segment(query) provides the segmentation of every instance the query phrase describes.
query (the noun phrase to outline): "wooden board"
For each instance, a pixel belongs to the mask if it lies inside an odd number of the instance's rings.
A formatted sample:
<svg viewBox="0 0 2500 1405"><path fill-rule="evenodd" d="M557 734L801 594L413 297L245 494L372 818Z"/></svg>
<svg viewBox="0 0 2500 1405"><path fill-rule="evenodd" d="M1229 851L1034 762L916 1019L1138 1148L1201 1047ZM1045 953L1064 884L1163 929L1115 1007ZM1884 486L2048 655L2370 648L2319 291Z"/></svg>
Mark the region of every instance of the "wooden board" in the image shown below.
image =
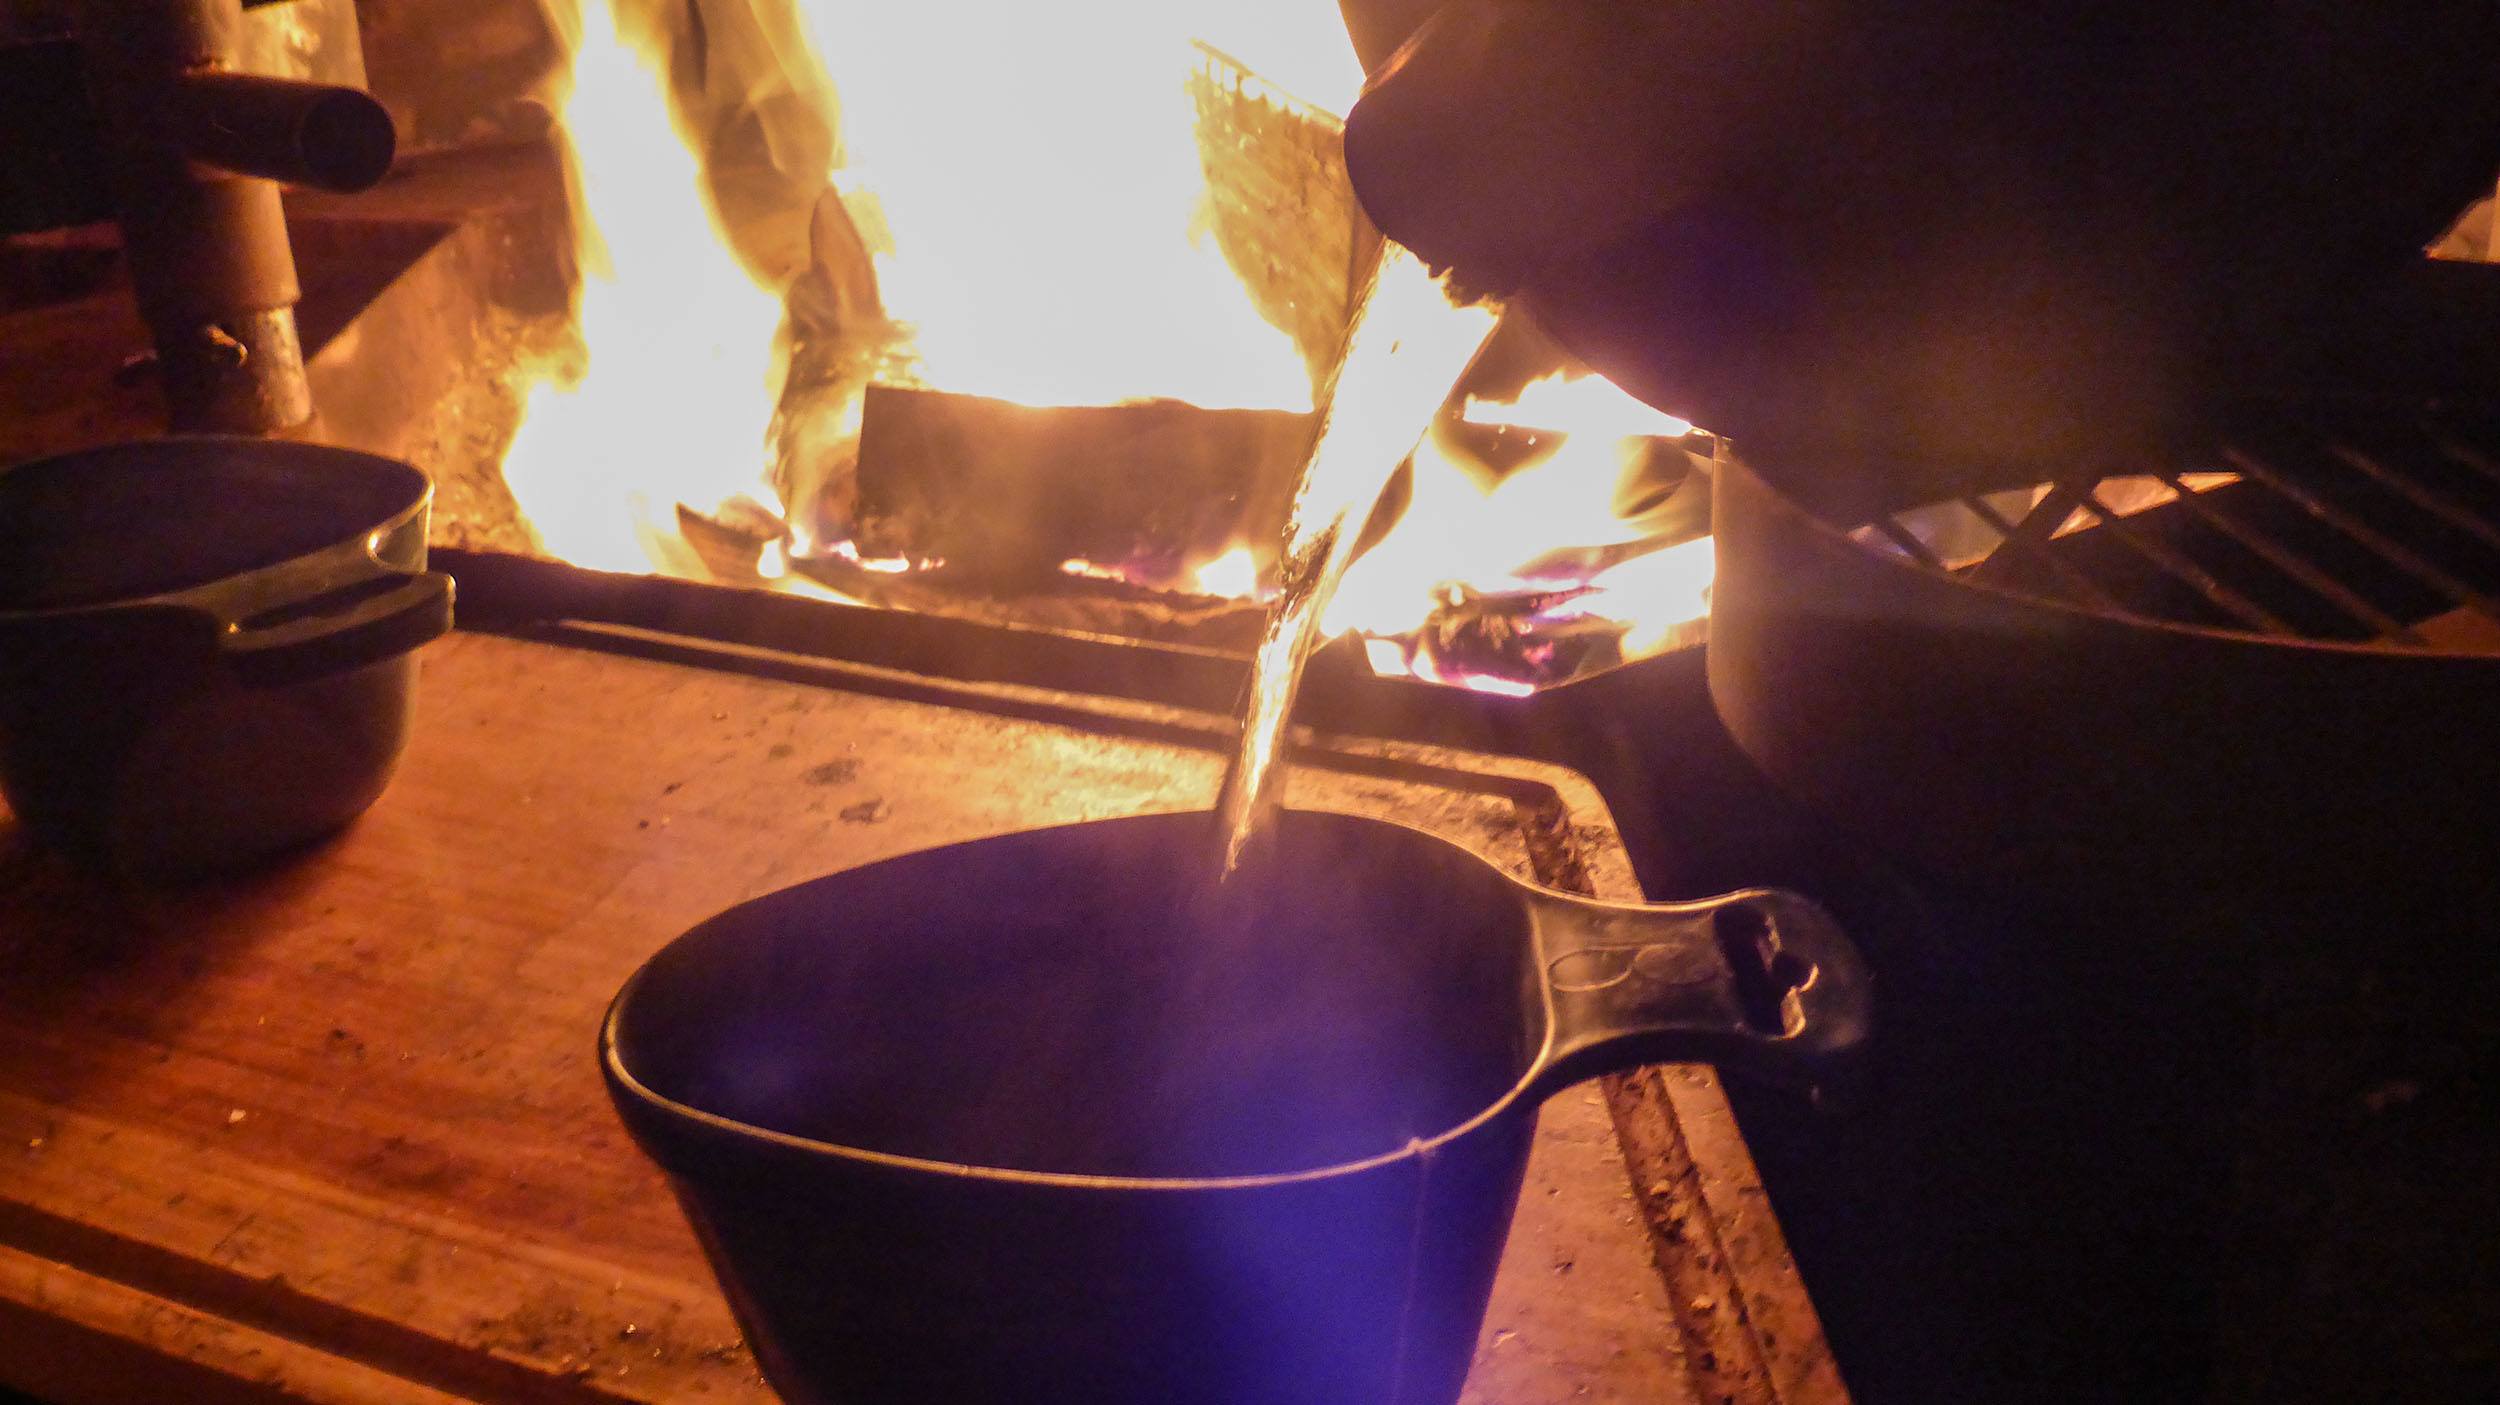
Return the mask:
<svg viewBox="0 0 2500 1405"><path fill-rule="evenodd" d="M181 893L115 892L59 867L0 818L0 1380L64 1405L163 1399L352 1403L769 1401L675 1205L608 1109L592 1058L596 1019L625 974L675 933L720 907L841 865L1036 823L1205 804L1218 756L1169 713L784 660L772 678L467 633L429 649L413 747L391 792L347 835L275 873ZM1549 1106L1467 1400L1485 1405L1689 1401L1718 1368L1687 1351L1599 1090L1589 1087ZM1521 763L1453 768L1447 756L1372 747L1293 775L1296 800L1425 823L1524 873L1563 865L1617 896L1633 890L1601 808L1569 773ZM1730 1399L1791 1399L1766 1381Z"/></svg>

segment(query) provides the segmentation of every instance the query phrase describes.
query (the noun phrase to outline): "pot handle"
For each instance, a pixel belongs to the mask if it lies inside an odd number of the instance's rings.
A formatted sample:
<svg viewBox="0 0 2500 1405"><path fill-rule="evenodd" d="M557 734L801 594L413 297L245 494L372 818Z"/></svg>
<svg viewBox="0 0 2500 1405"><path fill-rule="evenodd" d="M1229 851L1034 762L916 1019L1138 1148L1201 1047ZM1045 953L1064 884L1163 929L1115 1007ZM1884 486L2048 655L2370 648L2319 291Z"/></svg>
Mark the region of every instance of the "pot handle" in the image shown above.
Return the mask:
<svg viewBox="0 0 2500 1405"><path fill-rule="evenodd" d="M1857 951L1826 911L1803 897L1777 890L1747 890L1693 903L1646 905L1604 902L1549 890L1536 890L1531 906L1552 1014L1550 1038L1531 1087L1540 1098L1593 1076L1656 1062L1705 1062L1820 1095L1846 1090L1871 1027L1871 980Z"/></svg>
<svg viewBox="0 0 2500 1405"><path fill-rule="evenodd" d="M438 571L389 571L238 621L229 621L219 641L228 666L249 686L278 686L351 670L408 652L448 632L452 622L453 578Z"/></svg>

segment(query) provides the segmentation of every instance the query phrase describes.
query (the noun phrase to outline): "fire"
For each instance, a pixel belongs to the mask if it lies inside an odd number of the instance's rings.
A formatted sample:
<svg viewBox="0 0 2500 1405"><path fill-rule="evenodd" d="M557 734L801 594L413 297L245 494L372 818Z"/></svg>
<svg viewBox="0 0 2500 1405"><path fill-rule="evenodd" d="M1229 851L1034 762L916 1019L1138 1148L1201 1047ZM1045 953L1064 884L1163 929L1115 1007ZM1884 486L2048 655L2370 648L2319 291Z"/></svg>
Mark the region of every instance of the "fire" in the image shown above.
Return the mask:
<svg viewBox="0 0 2500 1405"><path fill-rule="evenodd" d="M1247 545L1236 546L1200 564L1189 573L1188 588L1196 594L1217 599L1250 599L1260 592L1257 558ZM1070 576L1109 581L1131 581L1135 572L1117 563L1099 563L1083 558L1069 558L1061 563L1060 570Z"/></svg>
<svg viewBox="0 0 2500 1405"><path fill-rule="evenodd" d="M810 561L874 575L938 571L935 558L866 555L844 536L865 388L872 381L1052 407L1172 399L1201 407L1306 411L1324 402L1333 367L1314 346L1308 306L1286 307L1217 235L1203 108L1211 65L1236 92L1322 114L1345 110L1362 80L1335 6L1322 0L1094 0L1082 6L951 6L863 0L590 0L563 24L573 41L572 85L562 104L582 273L579 356L538 368L504 474L547 552L589 566L703 575L718 564L680 535L679 507L767 535L748 550L757 584L804 589ZM1686 636L1707 605L1709 543L1690 539L1696 496L1653 471L1688 428L1586 373L1549 375L1503 405L1470 400L1435 426L1412 458L1412 499L1399 526L1355 565L1326 620L1331 633L1362 632L1380 668L1505 692L1530 686L1471 657L1464 630L1497 633L1547 655L1603 643L1627 656ZM1276 546L1240 541L1167 582L1214 597L1258 598ZM1490 313L1445 309L1412 325L1445 327L1473 347ZM1065 574L1131 579L1122 563L1069 558ZM1409 421L1364 438L1403 445L1423 426ZM1339 417L1379 414L1357 394L1328 407ZM1386 465L1343 465L1332 474L1381 474Z"/></svg>
<svg viewBox="0 0 2500 1405"><path fill-rule="evenodd" d="M1487 425L1537 427L1581 436L1617 439L1645 436L1676 438L1692 433L1694 425L1637 401L1602 376L1560 371L1528 384L1514 400L1500 402L1470 398L1462 413L1467 422Z"/></svg>
<svg viewBox="0 0 2500 1405"><path fill-rule="evenodd" d="M1199 593L1215 597L1248 598L1257 593L1258 575L1256 559L1248 546L1236 546L1198 567L1194 574L1194 584Z"/></svg>
<svg viewBox="0 0 2500 1405"><path fill-rule="evenodd" d="M1101 405L1145 398L1173 398L1209 408L1311 408L1310 376L1286 334L1262 321L1214 241L1195 227L1206 188L1184 79L1202 59L1192 41L1274 30L1296 10L1336 26L1331 7L1257 4L1234 0L1094 0L1086 5L956 6L869 0L815 0L802 17L839 95L838 129L854 215L869 228L877 285L892 316L910 329L915 378L932 387L1041 405Z"/></svg>
<svg viewBox="0 0 2500 1405"><path fill-rule="evenodd" d="M543 368L504 466L505 480L549 552L576 563L611 570L647 570L654 538L673 534L675 503L707 505L762 488L765 481L764 437L777 390L774 347L781 306L740 267L702 195L697 162L669 121L655 61L627 46L607 5L591 0L578 14L570 92L562 103L582 276L578 324L587 362Z"/></svg>
<svg viewBox="0 0 2500 1405"><path fill-rule="evenodd" d="M1497 677L1454 661L1430 643L1434 624L1471 609L1513 639L1567 630L1584 643L1601 642L1627 661L1693 638L1706 615L1715 559L1706 531L1707 477L1677 444L1690 427L1633 399L1601 377L1558 373L1529 385L1515 403L1468 402L1457 422L1438 422L1412 457L1413 498L1402 524L1355 564L1329 612L1327 629L1365 634L1374 668L1499 692L1517 692L1517 678ZM1466 426L1562 424L1570 433L1527 433L1529 461L1502 476L1493 472ZM1668 470L1650 470L1660 454L1676 459Z"/></svg>

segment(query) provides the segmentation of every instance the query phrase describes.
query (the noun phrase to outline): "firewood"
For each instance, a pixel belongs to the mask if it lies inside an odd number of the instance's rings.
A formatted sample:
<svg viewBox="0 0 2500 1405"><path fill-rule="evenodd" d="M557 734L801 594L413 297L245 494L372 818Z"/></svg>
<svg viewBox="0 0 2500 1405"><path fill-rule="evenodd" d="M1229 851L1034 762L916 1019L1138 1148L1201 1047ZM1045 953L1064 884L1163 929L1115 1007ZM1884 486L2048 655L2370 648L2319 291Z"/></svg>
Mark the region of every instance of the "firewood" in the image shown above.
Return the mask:
<svg viewBox="0 0 2500 1405"><path fill-rule="evenodd" d="M1314 430L1312 415L1282 411L1210 410L1166 399L1109 406L1035 407L982 397L872 385L866 391L859 445L855 536L863 555L942 559L958 579L994 584L1052 580L1072 558L1112 568L1141 585L1176 584L1188 569L1244 543L1272 558Z"/></svg>
<svg viewBox="0 0 2500 1405"><path fill-rule="evenodd" d="M846 536L853 510L858 398L871 378L900 357L908 344L908 331L888 317L874 271L872 241L842 191L828 184L811 213L809 266L785 294L784 335L789 349L787 373L770 430L772 485L798 535L809 542Z"/></svg>
<svg viewBox="0 0 2500 1405"><path fill-rule="evenodd" d="M951 566L894 572L869 569L836 553L793 557L789 566L797 574L865 604L982 623L1141 640L1246 655L1256 644L1266 615L1259 602L1148 588L1110 579L1063 574L1050 581L991 591L959 577Z"/></svg>
<svg viewBox="0 0 2500 1405"><path fill-rule="evenodd" d="M1572 603L1589 592L1588 587L1491 593L1454 583L1439 591L1433 612L1415 633L1410 650L1443 678L1487 677L1548 686L1622 663L1622 641L1628 626L1600 615L1573 612Z"/></svg>
<svg viewBox="0 0 2500 1405"><path fill-rule="evenodd" d="M766 509L744 498L732 500L706 512L682 503L676 504L676 518L680 536L715 579L749 585L761 581L761 561L766 546L786 540L787 527Z"/></svg>
<svg viewBox="0 0 2500 1405"><path fill-rule="evenodd" d="M772 432L774 485L802 545L856 538L866 554L947 558L960 582L1039 581L1072 557L1117 568L1133 579L1173 586L1185 569L1242 542L1271 555L1312 429L1308 415L1205 410L1170 401L1039 413L1001 402L887 387L913 383L910 331L884 308L869 256L886 238L867 197L827 190L814 209L808 266L786 299L791 362ZM1380 248L1346 178L1339 118L1277 91L1227 57L1206 49L1188 79L1205 190L1204 225L1262 318L1292 336L1316 388L1334 371L1357 283Z"/></svg>

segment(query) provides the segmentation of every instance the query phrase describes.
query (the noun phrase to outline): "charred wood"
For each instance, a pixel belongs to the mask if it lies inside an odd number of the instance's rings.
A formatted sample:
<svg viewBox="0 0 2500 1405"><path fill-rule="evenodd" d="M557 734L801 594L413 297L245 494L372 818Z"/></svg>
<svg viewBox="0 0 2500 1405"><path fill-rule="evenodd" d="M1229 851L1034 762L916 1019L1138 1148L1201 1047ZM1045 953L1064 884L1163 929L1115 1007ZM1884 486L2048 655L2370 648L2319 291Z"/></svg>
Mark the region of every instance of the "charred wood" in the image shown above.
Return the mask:
<svg viewBox="0 0 2500 1405"><path fill-rule="evenodd" d="M1574 601L1592 592L1588 586L1556 590L1489 593L1456 584L1442 588L1433 611L1413 638L1409 652L1423 663L1427 671L1449 680L1468 676L1506 679L1544 687L1621 664L1626 624L1573 608Z"/></svg>
<svg viewBox="0 0 2500 1405"><path fill-rule="evenodd" d="M956 579L997 587L1038 586L1064 578L1063 563L1079 560L1117 568L1131 581L1176 584L1187 569L1243 542L1272 557L1314 429L1312 415L1284 411L1210 410L1171 400L1110 406L1034 407L981 397L871 385L866 390L858 450L856 539L864 555L943 559Z"/></svg>
<svg viewBox="0 0 2500 1405"><path fill-rule="evenodd" d="M794 557L790 568L801 576L867 604L982 623L1139 640L1242 654L1255 647L1266 612L1259 602L1153 589L1114 580L1061 574L1026 589L998 592L963 577L950 566L898 572L872 570L838 556Z"/></svg>
<svg viewBox="0 0 2500 1405"><path fill-rule="evenodd" d="M872 262L872 237L842 191L828 186L817 200L810 223L808 264L786 293L783 332L788 349L787 373L770 429L772 485L801 541L820 542L847 537L854 510L860 398L872 378L895 368L908 344L908 333L886 313Z"/></svg>

